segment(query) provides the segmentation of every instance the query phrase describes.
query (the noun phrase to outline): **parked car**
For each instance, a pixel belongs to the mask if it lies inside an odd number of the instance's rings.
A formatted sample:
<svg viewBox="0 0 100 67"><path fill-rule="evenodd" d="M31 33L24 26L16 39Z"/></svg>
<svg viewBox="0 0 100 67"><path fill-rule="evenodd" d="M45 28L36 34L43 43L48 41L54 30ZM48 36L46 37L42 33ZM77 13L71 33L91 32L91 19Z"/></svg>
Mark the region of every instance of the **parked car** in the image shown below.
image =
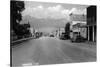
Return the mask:
<svg viewBox="0 0 100 67"><path fill-rule="evenodd" d="M60 39L65 40L69 39L70 38L68 34L64 33L62 33L62 36L61 34Z"/></svg>
<svg viewBox="0 0 100 67"><path fill-rule="evenodd" d="M84 42L85 40L85 38L80 35L76 35L78 36L71 38L71 42Z"/></svg>

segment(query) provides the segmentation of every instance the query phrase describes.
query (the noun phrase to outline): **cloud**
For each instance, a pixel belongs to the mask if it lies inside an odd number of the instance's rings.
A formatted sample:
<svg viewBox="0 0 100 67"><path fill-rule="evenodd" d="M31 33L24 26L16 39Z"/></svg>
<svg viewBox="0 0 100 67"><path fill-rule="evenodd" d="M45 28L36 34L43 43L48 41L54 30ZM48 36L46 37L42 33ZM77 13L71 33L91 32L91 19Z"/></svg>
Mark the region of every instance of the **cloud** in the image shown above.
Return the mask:
<svg viewBox="0 0 100 67"><path fill-rule="evenodd" d="M47 9L51 11L60 11L64 8L60 5L59 5L52 7L48 7Z"/></svg>
<svg viewBox="0 0 100 67"><path fill-rule="evenodd" d="M41 6L37 6L37 8L43 9L43 6L39 5Z"/></svg>
<svg viewBox="0 0 100 67"><path fill-rule="evenodd" d="M86 9L79 9L73 8L68 12L70 13L77 14L81 14L82 16L82 14L86 15Z"/></svg>
<svg viewBox="0 0 100 67"><path fill-rule="evenodd" d="M46 8L41 5L34 7L27 7L22 13L23 16L30 15L28 16L34 17L40 19L48 19L46 18L53 19L63 19L70 20L69 14L71 13L80 14L86 13L86 12L85 8L84 10L80 10L75 8L73 8L70 10L64 8L60 5L52 6L53 7L48 7Z"/></svg>
<svg viewBox="0 0 100 67"><path fill-rule="evenodd" d="M67 12L69 11L65 9L60 5L55 6L51 7L45 8L44 7L40 5L36 7L29 7L25 9L22 13L23 16L28 15L32 16L30 17L41 18L47 18L56 19L60 19L67 18L67 16L68 16L66 12Z"/></svg>

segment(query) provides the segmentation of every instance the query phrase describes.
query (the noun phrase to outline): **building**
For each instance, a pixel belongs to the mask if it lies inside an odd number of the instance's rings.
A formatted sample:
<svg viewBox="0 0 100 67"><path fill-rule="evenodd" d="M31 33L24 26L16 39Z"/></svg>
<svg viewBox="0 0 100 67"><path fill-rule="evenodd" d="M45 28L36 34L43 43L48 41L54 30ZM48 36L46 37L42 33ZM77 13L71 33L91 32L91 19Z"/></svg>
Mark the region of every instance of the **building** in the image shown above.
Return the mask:
<svg viewBox="0 0 100 67"><path fill-rule="evenodd" d="M87 25L84 23L76 23L78 24L74 24L72 30L74 31L72 32L77 32L78 34L79 35L80 35L86 39L87 35L86 34L87 31L85 26Z"/></svg>
<svg viewBox="0 0 100 67"><path fill-rule="evenodd" d="M96 37L97 37L96 33L97 29L95 28L97 28L96 17L96 6L91 6L87 7L87 27L86 25L87 29L87 37L88 41L94 41L92 42L96 41Z"/></svg>
<svg viewBox="0 0 100 67"><path fill-rule="evenodd" d="M85 38L86 38L86 33L87 35L86 30L86 26L85 28L86 22L86 15L82 14L71 14L70 17L71 21L70 28L71 31L70 36L72 39L74 37L78 35L80 35ZM74 33L76 35L74 36ZM84 35L83 36L83 34L84 34Z"/></svg>
<svg viewBox="0 0 100 67"><path fill-rule="evenodd" d="M32 34L33 37L35 34L35 29L32 28L34 27L30 27L29 29L31 34Z"/></svg>
<svg viewBox="0 0 100 67"><path fill-rule="evenodd" d="M61 33L65 33L65 28L58 28L58 30L56 32L57 37L59 37L63 34Z"/></svg>

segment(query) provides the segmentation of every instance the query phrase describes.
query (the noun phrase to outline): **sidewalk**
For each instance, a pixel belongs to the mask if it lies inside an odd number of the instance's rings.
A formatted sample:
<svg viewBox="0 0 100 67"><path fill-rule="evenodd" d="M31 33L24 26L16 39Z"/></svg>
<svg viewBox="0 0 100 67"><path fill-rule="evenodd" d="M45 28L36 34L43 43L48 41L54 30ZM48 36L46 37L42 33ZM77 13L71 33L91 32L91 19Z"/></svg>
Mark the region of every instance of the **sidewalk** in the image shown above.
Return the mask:
<svg viewBox="0 0 100 67"><path fill-rule="evenodd" d="M32 37L28 37L30 38L25 38L14 41L13 41L10 43L11 45L12 46L16 44L23 43L21 42L34 38Z"/></svg>
<svg viewBox="0 0 100 67"><path fill-rule="evenodd" d="M91 45L96 45L96 42L88 41L87 41L84 43Z"/></svg>
<svg viewBox="0 0 100 67"><path fill-rule="evenodd" d="M80 47L82 47L93 50L94 51L96 51L96 45L97 47L96 42L95 42L85 41L87 42L75 43L73 44Z"/></svg>
<svg viewBox="0 0 100 67"><path fill-rule="evenodd" d="M87 42L83 42L82 41L81 46L92 48L96 48L96 42L86 41Z"/></svg>
<svg viewBox="0 0 100 67"><path fill-rule="evenodd" d="M72 43L70 40L63 40L63 43L64 41L67 45L68 44L78 47L91 50L91 51L96 52L96 45L97 47L96 42L89 42L91 41L81 42L77 43L77 42Z"/></svg>

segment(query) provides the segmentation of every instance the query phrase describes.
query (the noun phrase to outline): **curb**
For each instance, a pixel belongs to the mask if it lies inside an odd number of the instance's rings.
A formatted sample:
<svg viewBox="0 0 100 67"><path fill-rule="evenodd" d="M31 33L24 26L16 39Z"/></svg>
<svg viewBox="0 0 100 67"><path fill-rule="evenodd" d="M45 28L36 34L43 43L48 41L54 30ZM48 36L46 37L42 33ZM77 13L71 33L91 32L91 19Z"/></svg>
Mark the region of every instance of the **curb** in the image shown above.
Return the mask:
<svg viewBox="0 0 100 67"><path fill-rule="evenodd" d="M32 37L28 38L25 38L14 41L11 42L11 45L20 43L27 40L34 38Z"/></svg>

